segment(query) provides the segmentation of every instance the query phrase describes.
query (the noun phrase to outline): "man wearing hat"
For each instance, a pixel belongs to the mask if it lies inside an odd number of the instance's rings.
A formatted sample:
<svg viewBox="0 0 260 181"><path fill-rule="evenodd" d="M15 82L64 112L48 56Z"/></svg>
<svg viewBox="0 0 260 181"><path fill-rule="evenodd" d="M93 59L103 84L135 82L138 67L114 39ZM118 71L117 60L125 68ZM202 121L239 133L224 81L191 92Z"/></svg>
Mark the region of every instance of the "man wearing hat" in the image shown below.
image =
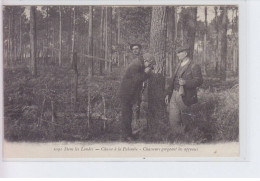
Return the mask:
<svg viewBox="0 0 260 181"><path fill-rule="evenodd" d="M130 47L130 49L133 53L134 57L132 58L135 58L141 56L141 52L142 46L139 44L131 44Z"/></svg>
<svg viewBox="0 0 260 181"><path fill-rule="evenodd" d="M122 129L123 139L127 141L130 141L134 139L133 137L131 123L132 123L133 113L138 114L135 112L138 112L141 100L141 95L142 85L144 81L148 79L151 72L152 68L149 64L144 62L143 56L140 55L141 46L139 45L134 44L133 46L130 46L131 50L132 50L135 57L130 64L127 69L125 73L121 82L120 90L119 91L121 106L121 117Z"/></svg>
<svg viewBox="0 0 260 181"><path fill-rule="evenodd" d="M137 62L142 64L138 66L144 66L144 58L141 52L142 48L143 47L139 44L130 44L130 49L132 52L132 54L130 63L131 65L131 62ZM136 91L137 93L135 99L136 100L134 105L133 106L133 116L134 124L136 124L138 119L139 119L140 115L141 103L141 96L142 86L138 86L138 89Z"/></svg>
<svg viewBox="0 0 260 181"><path fill-rule="evenodd" d="M166 104L170 103L169 118L170 127L174 133L182 132L183 130L181 126L183 120L182 119L183 113L189 110L190 106L198 102L197 95L197 89L203 82L202 74L201 73L201 69L199 65L193 63L190 57L190 50L189 46L182 46L176 50L177 56L180 61L176 69L166 94L165 101Z"/></svg>

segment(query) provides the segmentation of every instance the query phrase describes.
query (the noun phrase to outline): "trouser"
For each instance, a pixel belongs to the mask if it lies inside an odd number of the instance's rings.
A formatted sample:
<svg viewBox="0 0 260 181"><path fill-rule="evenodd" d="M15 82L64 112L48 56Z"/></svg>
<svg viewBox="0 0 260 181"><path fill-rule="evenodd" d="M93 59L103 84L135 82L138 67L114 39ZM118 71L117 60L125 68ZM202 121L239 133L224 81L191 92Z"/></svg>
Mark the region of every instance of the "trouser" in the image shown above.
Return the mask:
<svg viewBox="0 0 260 181"><path fill-rule="evenodd" d="M132 125L133 117L135 122L140 116L140 103L133 104L133 103L126 102L122 102L121 113L121 122L122 126L121 129L123 136L127 137L128 136L132 136Z"/></svg>
<svg viewBox="0 0 260 181"><path fill-rule="evenodd" d="M169 122L171 130L174 133L181 133L184 131L184 127L182 123L182 119L183 115L184 112L188 112L189 111L189 107L184 104L181 95L176 91L174 91L170 101L169 118Z"/></svg>
<svg viewBox="0 0 260 181"><path fill-rule="evenodd" d="M122 102L121 113L121 121L122 129L121 127L122 135L126 137L129 136L133 135L132 134L132 129L131 125L133 112L132 111L132 107L133 105L129 103L125 102Z"/></svg>

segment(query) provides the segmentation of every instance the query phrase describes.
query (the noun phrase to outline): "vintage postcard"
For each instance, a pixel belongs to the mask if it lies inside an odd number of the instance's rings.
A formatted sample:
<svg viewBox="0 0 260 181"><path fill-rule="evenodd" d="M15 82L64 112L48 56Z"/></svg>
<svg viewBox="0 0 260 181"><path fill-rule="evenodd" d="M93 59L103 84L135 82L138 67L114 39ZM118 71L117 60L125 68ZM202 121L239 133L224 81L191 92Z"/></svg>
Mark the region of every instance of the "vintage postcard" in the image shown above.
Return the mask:
<svg viewBox="0 0 260 181"><path fill-rule="evenodd" d="M3 56L3 95L4 99L3 134L3 160L48 160L52 159L71 160L89 160L93 159L118 160L148 160L159 159L166 160L188 158L212 158L216 160L224 158L241 158L241 145L240 86L240 27L241 7L237 4L196 5L192 4L156 5L57 5L15 5L3 4L2 8Z"/></svg>

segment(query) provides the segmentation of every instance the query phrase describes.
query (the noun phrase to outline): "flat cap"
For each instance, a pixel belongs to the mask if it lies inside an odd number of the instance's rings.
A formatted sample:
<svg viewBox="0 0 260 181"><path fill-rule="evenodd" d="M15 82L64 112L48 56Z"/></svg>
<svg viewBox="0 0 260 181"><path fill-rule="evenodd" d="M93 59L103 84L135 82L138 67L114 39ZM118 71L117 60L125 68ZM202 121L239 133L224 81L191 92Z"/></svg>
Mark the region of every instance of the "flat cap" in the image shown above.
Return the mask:
<svg viewBox="0 0 260 181"><path fill-rule="evenodd" d="M179 53L185 51L189 51L190 49L191 48L187 45L179 47L176 49L176 53Z"/></svg>

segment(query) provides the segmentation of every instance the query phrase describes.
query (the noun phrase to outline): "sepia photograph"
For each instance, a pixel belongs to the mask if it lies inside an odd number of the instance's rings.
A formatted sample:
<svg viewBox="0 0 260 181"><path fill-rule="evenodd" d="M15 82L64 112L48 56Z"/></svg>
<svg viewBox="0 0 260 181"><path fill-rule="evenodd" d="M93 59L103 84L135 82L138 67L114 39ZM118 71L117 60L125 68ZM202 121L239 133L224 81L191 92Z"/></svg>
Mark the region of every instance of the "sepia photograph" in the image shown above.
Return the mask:
<svg viewBox="0 0 260 181"><path fill-rule="evenodd" d="M5 159L22 158L109 158L190 157L240 157L239 74L239 20L240 10L238 5L146 5L121 6L87 5L26 5L2 5L3 37L3 111L3 150Z"/></svg>

